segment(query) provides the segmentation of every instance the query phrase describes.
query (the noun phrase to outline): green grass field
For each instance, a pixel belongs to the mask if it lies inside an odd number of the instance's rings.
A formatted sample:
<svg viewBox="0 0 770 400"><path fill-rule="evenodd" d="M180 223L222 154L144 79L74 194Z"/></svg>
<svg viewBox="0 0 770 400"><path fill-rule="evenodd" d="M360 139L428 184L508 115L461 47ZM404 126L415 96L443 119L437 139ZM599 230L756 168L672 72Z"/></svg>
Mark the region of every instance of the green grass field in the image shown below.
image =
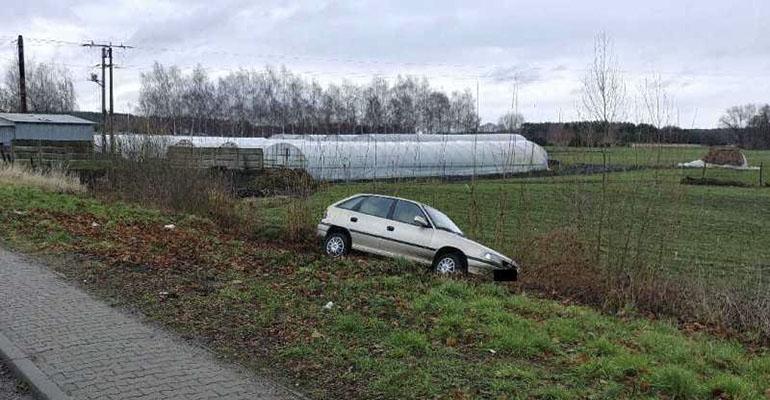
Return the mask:
<svg viewBox="0 0 770 400"><path fill-rule="evenodd" d="M606 165L617 166L659 168L673 169L678 163L689 162L699 159L708 153L708 147L703 146L691 147L662 147L618 147L606 149L598 148L548 147L549 158L558 161L567 166L579 164L604 165L606 159ZM686 169L681 171L686 176L700 177L704 176L744 182L758 186L760 177L758 171L739 171L716 169L709 169L704 172L702 169ZM770 167L770 151L758 150L743 150L750 166L755 167L762 165ZM763 183L768 183L766 174L763 178Z"/></svg>
<svg viewBox="0 0 770 400"><path fill-rule="evenodd" d="M423 201L445 211L469 236L517 257L526 257L527 247L533 239L563 227L579 227L589 242L598 243L598 231L603 229L600 253L610 260L629 252L649 259L657 265L671 270L711 274L755 282L758 273L770 268L770 188L751 188L680 185L683 176L702 177L703 170L663 169L646 169L617 173L544 177L525 177L457 182L424 181L374 182L329 185L309 198L315 220L328 204L353 194L363 192L389 194ZM285 201L268 199L261 203L269 221L279 225L285 221ZM758 180L758 171L726 171L708 169L705 176L744 181ZM650 159L656 150L622 148L609 151L615 159L630 163L633 152L643 159ZM695 157L700 149L676 149L665 155L673 162ZM580 157L595 158L595 151L586 149L580 152L572 148L571 163L583 163ZM748 159L770 159L770 152L753 152Z"/></svg>

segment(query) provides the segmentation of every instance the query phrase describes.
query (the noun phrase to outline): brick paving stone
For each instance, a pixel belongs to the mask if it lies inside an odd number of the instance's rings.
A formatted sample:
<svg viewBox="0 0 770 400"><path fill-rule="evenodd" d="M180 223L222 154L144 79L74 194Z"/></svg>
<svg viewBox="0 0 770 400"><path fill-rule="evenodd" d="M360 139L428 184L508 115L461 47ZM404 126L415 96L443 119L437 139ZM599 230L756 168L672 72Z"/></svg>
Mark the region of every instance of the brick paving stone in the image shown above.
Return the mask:
<svg viewBox="0 0 770 400"><path fill-rule="evenodd" d="M39 369L61 389L74 399L135 399L197 398L248 399L293 399L302 397L268 380L256 376L234 365L226 365L206 350L190 344L159 328L143 322L137 317L109 306L62 279L44 266L0 248L0 331L30 358Z"/></svg>

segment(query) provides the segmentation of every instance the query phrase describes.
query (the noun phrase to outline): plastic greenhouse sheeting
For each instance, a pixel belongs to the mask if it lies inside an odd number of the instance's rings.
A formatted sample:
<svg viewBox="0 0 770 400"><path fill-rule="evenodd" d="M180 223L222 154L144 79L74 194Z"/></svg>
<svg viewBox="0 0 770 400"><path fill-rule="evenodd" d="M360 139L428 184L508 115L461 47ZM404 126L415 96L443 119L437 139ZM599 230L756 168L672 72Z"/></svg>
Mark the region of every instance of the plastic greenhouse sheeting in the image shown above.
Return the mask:
<svg viewBox="0 0 770 400"><path fill-rule="evenodd" d="M372 134L366 135L275 135L269 138L212 137L194 136L153 136L154 140L165 145L188 145L199 147L237 146L243 148L262 148L264 152L265 167L303 168L316 179L330 181L420 177L453 177L513 174L547 169L548 159L546 151L540 146L517 134L441 135L413 134ZM120 135L121 148L127 147L124 143L148 136ZM98 136L94 142L100 143Z"/></svg>

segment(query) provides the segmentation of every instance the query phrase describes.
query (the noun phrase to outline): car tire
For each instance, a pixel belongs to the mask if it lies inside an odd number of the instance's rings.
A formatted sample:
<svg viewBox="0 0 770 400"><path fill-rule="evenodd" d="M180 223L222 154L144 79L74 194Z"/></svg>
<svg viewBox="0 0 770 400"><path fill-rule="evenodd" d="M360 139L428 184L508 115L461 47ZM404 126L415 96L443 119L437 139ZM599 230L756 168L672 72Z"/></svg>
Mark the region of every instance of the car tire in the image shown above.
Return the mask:
<svg viewBox="0 0 770 400"><path fill-rule="evenodd" d="M436 258L433 267L434 272L441 275L456 275L463 274L467 271L463 260L460 254L456 253L446 253Z"/></svg>
<svg viewBox="0 0 770 400"><path fill-rule="evenodd" d="M324 245L323 249L326 255L333 258L337 258L342 257L348 254L350 249L350 240L348 236L344 233L339 232L335 232L328 235L324 241Z"/></svg>

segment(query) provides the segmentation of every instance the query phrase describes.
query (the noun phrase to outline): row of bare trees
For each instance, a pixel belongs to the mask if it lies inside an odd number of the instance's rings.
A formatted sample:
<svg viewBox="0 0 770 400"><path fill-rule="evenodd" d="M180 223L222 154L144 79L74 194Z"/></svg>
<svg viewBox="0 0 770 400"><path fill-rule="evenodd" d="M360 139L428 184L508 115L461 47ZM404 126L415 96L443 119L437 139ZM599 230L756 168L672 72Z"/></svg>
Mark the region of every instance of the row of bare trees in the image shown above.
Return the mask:
<svg viewBox="0 0 770 400"><path fill-rule="evenodd" d="M426 133L449 132L475 132L479 123L475 99L469 90L453 92L449 95L431 87L427 79L409 76L399 77L393 83L377 76L367 84L359 85L346 81L341 84L330 84L324 87L315 80L307 80L285 68L277 69L267 67L262 70L238 70L215 80L200 66L186 74L176 66L164 66L156 62L151 71L142 74L138 112L149 121L148 128L156 133L185 134L217 134L250 135L255 127L268 127L271 133L357 133L422 132Z"/></svg>
<svg viewBox="0 0 770 400"><path fill-rule="evenodd" d="M29 60L26 64L26 86L28 111L42 113L63 113L75 110L77 102L73 82L70 71L65 67L50 63L39 63ZM3 79L0 83L0 112L16 112L20 111L19 80L19 72L15 62L6 65L3 75Z"/></svg>

